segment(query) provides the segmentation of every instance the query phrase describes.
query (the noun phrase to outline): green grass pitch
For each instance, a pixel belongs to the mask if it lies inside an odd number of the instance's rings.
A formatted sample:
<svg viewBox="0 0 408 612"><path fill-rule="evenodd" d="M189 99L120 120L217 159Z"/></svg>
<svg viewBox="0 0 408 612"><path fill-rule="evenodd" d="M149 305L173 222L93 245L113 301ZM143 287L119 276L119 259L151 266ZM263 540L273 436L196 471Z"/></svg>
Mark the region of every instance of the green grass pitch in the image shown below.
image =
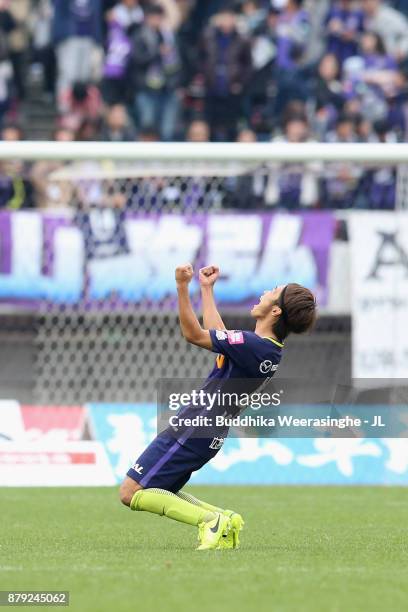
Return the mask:
<svg viewBox="0 0 408 612"><path fill-rule="evenodd" d="M284 487L191 487L192 493L211 502L241 511L246 521L241 550L195 552L196 529L161 517L131 512L119 504L116 489L107 488L73 489L0 489L0 590L71 590L71 604L68 610L86 612L160 612L235 611L322 612L406 610L408 603L408 488Z"/></svg>

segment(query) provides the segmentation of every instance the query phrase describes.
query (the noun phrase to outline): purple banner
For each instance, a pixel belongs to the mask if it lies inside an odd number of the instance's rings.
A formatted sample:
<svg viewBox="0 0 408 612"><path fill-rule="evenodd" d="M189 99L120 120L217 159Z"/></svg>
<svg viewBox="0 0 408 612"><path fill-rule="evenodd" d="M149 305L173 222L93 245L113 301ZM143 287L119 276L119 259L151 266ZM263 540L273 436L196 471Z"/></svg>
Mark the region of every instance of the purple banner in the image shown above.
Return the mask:
<svg viewBox="0 0 408 612"><path fill-rule="evenodd" d="M313 289L321 306L327 302L328 257L334 234L335 220L331 213L322 212L195 215L161 214L125 214L114 209L100 208L87 213L77 213L75 217L36 212L0 212L0 301L5 302L21 302L34 307L44 303L75 304L87 307L118 308L136 304L142 307L173 308L175 303L174 269L179 263L192 262L196 269L207 263L218 263L222 272L216 287L216 296L220 304L229 307L245 307L253 303L265 289L289 282L297 282ZM198 294L198 284L196 279L192 285L192 294Z"/></svg>

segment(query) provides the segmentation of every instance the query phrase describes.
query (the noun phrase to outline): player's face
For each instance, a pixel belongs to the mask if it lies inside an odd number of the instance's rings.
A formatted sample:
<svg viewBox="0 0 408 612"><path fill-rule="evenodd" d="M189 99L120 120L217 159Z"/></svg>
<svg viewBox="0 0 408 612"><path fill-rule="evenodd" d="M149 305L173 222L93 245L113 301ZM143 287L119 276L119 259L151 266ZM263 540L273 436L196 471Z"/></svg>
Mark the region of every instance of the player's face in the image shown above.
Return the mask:
<svg viewBox="0 0 408 612"><path fill-rule="evenodd" d="M251 311L251 315L256 318L260 318L265 316L270 313L273 306L276 305L283 290L284 285L275 287L273 290L267 290L262 294L258 303L254 305Z"/></svg>

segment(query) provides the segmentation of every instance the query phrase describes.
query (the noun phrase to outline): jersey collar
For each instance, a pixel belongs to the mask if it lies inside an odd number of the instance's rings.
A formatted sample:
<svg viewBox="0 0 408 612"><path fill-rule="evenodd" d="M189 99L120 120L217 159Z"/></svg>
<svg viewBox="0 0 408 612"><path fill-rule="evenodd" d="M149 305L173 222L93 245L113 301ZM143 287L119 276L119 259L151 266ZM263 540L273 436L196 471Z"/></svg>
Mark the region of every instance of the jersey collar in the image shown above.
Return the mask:
<svg viewBox="0 0 408 612"><path fill-rule="evenodd" d="M279 342L275 339L271 337L265 337L263 338L270 341L279 347L282 348L284 347L284 344Z"/></svg>

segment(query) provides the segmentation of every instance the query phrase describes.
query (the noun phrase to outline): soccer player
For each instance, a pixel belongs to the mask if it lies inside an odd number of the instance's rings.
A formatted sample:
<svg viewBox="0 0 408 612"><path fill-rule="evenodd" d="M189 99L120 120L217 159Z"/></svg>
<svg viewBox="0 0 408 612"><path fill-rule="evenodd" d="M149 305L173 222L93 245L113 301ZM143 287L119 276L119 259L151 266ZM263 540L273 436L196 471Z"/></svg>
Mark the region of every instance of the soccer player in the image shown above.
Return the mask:
<svg viewBox="0 0 408 612"><path fill-rule="evenodd" d="M251 315L256 319L255 331L227 331L215 304L213 287L219 275L219 270L215 265L200 269L199 278L201 289L204 327L201 326L191 304L189 294L189 284L193 277L193 267L189 264L178 266L175 273L181 332L188 342L218 354L212 371L204 384L204 389L224 389L234 383L234 379L246 380L259 385L274 374L281 359L284 340L291 333L303 333L313 326L316 316L315 298L309 289L293 283L264 292L259 301L251 310ZM214 457L222 446L227 430L219 437L195 437L191 427L175 431L170 428L158 435L144 451L127 474L120 488L120 500L133 510L150 512L198 527L199 550L227 548L237 548L239 544L239 533L244 523L241 516L231 510L226 510L197 499L182 490L194 471L198 470Z"/></svg>

